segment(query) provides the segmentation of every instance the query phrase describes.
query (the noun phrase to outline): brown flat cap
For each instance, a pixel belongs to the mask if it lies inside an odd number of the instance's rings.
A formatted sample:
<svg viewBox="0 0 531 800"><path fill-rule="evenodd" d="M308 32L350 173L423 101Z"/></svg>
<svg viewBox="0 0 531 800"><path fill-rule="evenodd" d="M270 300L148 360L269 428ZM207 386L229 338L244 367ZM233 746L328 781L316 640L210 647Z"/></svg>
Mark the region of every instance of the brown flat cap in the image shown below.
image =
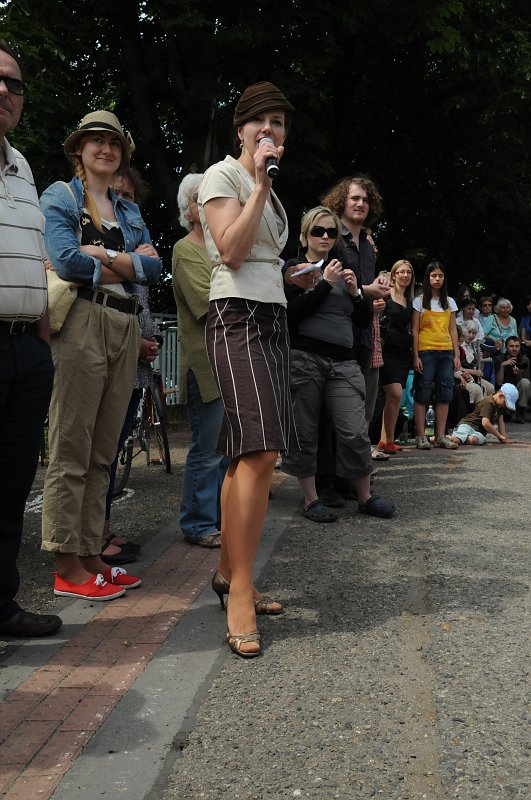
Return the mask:
<svg viewBox="0 0 531 800"><path fill-rule="evenodd" d="M234 125L239 126L253 118L256 115L267 110L280 109L287 111L294 111L294 108L282 92L274 84L264 81L248 86L241 96L235 108L233 120Z"/></svg>

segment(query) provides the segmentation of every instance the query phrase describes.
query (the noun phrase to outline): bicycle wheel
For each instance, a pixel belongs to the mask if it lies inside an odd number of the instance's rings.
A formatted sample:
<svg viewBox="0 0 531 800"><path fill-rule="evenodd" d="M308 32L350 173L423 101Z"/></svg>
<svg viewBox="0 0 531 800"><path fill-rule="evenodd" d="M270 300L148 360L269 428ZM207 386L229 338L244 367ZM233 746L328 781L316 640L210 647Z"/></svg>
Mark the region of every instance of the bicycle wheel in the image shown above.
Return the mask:
<svg viewBox="0 0 531 800"><path fill-rule="evenodd" d="M133 440L131 435L125 441L118 457L115 481L113 492L113 497L116 497L122 493L126 486L129 478L131 468L133 448Z"/></svg>
<svg viewBox="0 0 531 800"><path fill-rule="evenodd" d="M155 438L160 459L160 463L164 465L165 470L169 475L171 472L171 458L168 437L164 419L164 404L160 389L155 381L151 387L152 399L152 425L150 433L155 434ZM155 449L154 442L152 447Z"/></svg>

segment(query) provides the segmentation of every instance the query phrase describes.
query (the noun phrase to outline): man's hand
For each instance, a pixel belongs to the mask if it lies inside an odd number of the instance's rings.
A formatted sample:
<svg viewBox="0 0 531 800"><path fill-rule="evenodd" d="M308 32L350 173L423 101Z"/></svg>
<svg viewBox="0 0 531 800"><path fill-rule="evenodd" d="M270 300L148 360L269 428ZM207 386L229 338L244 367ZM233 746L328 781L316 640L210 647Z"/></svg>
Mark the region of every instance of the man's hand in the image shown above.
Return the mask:
<svg viewBox="0 0 531 800"><path fill-rule="evenodd" d="M366 297L374 300L383 299L385 300L390 294L390 284L388 279L384 276L378 276L371 284L362 286L363 290Z"/></svg>

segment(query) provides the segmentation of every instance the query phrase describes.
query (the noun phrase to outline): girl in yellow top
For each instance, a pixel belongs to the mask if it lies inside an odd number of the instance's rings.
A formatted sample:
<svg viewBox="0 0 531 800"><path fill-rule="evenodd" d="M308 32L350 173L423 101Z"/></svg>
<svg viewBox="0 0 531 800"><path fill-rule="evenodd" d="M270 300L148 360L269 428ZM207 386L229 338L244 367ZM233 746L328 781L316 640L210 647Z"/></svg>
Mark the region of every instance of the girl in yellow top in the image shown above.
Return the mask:
<svg viewBox="0 0 531 800"><path fill-rule="evenodd" d="M425 434L425 409L431 398L434 383L436 400L435 409L436 418L434 446L455 450L456 445L445 434L449 403L452 398L454 387L454 372L460 370L460 357L455 317L457 306L453 298L448 297L445 268L441 262L435 261L430 263L426 269L423 280L423 295L414 299L412 319L413 349L413 366L416 373L414 395L414 416L416 431L416 446L420 449L430 449L430 444Z"/></svg>

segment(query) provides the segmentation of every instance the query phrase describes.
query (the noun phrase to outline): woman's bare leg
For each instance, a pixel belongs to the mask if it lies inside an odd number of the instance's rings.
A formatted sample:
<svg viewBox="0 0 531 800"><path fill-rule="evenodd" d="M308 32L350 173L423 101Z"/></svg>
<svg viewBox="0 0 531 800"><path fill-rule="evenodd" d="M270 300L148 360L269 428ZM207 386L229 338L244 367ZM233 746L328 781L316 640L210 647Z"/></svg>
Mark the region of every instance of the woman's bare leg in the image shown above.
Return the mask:
<svg viewBox="0 0 531 800"><path fill-rule="evenodd" d="M62 553L55 553L57 568L57 574L62 578L72 583L78 584L82 584L94 578L94 574L82 561L76 553Z"/></svg>
<svg viewBox="0 0 531 800"><path fill-rule="evenodd" d="M416 434L421 437L425 436L425 427L426 407L424 403L420 403L416 401L414 403L414 418Z"/></svg>
<svg viewBox="0 0 531 800"><path fill-rule="evenodd" d="M437 403L435 407L435 414L436 418L435 429L435 435L436 439L444 436L445 434L449 405L448 403Z"/></svg>
<svg viewBox="0 0 531 800"><path fill-rule="evenodd" d="M277 458L277 451L262 451L240 456L229 468L230 473L229 482L223 492L222 543L224 539L230 572L230 592L227 613L227 626L229 631L234 634L248 633L256 630L256 617L254 601L253 572L255 556L268 504L270 482ZM241 644L242 652L255 652L260 648L256 643L250 642Z"/></svg>
<svg viewBox="0 0 531 800"><path fill-rule="evenodd" d="M400 383L393 383L385 386L384 388L386 400L382 416L382 427L380 441L387 443L393 443L395 430L399 412L402 395L402 387Z"/></svg>
<svg viewBox="0 0 531 800"><path fill-rule="evenodd" d="M233 460L227 470L222 486L220 497L221 521L221 541L220 558L218 568L222 576L230 583L231 577L231 572L227 546L226 528L227 510L227 501L233 476L239 460Z"/></svg>

